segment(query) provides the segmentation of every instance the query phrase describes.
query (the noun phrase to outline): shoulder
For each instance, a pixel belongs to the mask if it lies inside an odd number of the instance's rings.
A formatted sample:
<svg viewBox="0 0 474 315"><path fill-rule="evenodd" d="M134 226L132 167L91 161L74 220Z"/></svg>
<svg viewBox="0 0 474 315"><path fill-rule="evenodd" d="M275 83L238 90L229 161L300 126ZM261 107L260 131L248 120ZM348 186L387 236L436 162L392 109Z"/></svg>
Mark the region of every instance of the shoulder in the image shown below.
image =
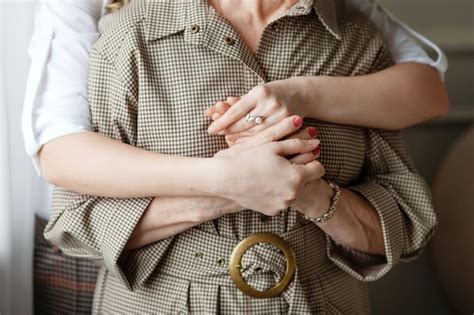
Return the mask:
<svg viewBox="0 0 474 315"><path fill-rule="evenodd" d="M376 64L384 63L385 67L392 64L392 59L384 41L382 34L372 19L371 19L357 7L352 5L348 5L346 0L334 0L336 7L338 19L338 26L340 31L342 47L346 49L353 57L358 59L361 70L366 69L365 65L371 68Z"/></svg>
<svg viewBox="0 0 474 315"><path fill-rule="evenodd" d="M356 10L362 12L371 18L373 14L377 13L377 9L379 5L376 0L344 0L344 2L348 8Z"/></svg>
<svg viewBox="0 0 474 315"><path fill-rule="evenodd" d="M336 8L338 19L338 25L340 29L343 37L345 34L346 38L350 38L358 36L362 36L382 40L382 38L379 30L375 24L361 9L362 5L354 5L351 1L345 0L334 0Z"/></svg>
<svg viewBox="0 0 474 315"><path fill-rule="evenodd" d="M111 61L114 61L119 54L124 51L133 51L139 44L139 42L145 39L145 35L144 31L145 27L146 9L146 1L142 0L132 0L132 1L116 12L107 14L102 17L99 22L99 30L101 34L100 38L92 47L93 51L98 52Z"/></svg>

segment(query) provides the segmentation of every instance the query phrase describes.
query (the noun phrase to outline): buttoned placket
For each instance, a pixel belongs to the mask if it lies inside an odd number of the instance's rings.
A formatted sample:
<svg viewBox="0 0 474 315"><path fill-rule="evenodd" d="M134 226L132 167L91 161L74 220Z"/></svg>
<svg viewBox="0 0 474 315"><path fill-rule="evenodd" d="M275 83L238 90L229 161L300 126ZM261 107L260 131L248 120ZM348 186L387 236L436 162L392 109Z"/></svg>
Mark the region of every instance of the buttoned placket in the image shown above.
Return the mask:
<svg viewBox="0 0 474 315"><path fill-rule="evenodd" d="M248 72L251 77L249 83L254 83L256 78L257 84L261 85L268 82L268 78L258 60L259 53L266 53L258 49L267 41L269 36L274 36L283 29L285 21L281 21L288 17L308 14L312 9L313 0L301 0L286 12L266 26L261 35L255 56L232 26L204 0L189 1L187 7L187 27L185 33L185 40L195 44L202 45L216 52L237 60L250 71Z"/></svg>
<svg viewBox="0 0 474 315"><path fill-rule="evenodd" d="M269 40L271 36L279 36L279 32L283 31L285 23L288 23L287 19L297 16L309 14L312 10L313 0L301 0L286 12L274 20L266 26L261 35L255 55L250 50L235 30L233 26L211 7L208 4L206 0L199 0L197 1L189 1L187 5L187 25L184 36L186 41L190 42L197 45L202 45L216 52L239 61L247 69L246 74L246 79L249 90L255 86L265 84L268 80L264 70L258 60L260 54L271 53L264 51L260 48ZM286 211L282 211L278 217L281 224L280 228L281 232L285 232L287 228L285 222ZM260 221L265 224L269 224L272 218L262 214ZM198 254L198 259L202 259L202 255ZM218 233L216 226L214 225L214 230Z"/></svg>
<svg viewBox="0 0 474 315"><path fill-rule="evenodd" d="M250 50L233 27L214 10L202 1L195 3L190 3L188 7L188 15L187 27L185 33L185 40L195 44L202 45L214 51L239 61L243 66L247 68L247 81L250 88L267 82L267 78L265 73L258 61L259 53L266 53L259 50L269 38L269 36L277 36L279 31L283 30L286 17L300 15L309 13L311 9L310 1L306 0L302 0L285 14L270 23L262 32L255 55ZM226 264L229 257L221 257L214 262L210 262L203 252L199 251L195 253L195 258L197 263L213 263L222 268L227 268ZM288 211L283 210L277 218L280 224L281 233L286 232L285 218ZM270 224L273 218L262 214L259 221L264 224ZM252 272L258 274L262 272L262 266L256 266Z"/></svg>

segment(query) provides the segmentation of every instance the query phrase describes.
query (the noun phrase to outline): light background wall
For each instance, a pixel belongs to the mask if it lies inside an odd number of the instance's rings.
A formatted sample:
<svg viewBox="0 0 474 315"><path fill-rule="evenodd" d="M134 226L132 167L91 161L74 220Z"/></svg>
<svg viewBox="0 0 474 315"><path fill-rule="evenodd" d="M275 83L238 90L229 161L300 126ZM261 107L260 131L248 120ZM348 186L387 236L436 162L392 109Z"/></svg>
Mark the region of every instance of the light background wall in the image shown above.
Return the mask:
<svg viewBox="0 0 474 315"><path fill-rule="evenodd" d="M7 165L7 170L3 169L0 173L0 194L7 194L7 198L0 198L0 234L11 231L7 237L0 242L2 258L0 262L0 314L26 315L31 314L32 306L32 283L33 203L35 196L41 189L38 178L34 174L29 160L23 147L20 118L23 104L23 98L29 62L26 51L33 24L33 2L18 0L0 0L0 60L2 72L0 103L0 129L1 135L0 154L3 166Z"/></svg>
<svg viewBox="0 0 474 315"><path fill-rule="evenodd" d="M13 314L28 314L31 304L31 287L29 282L31 263L31 252L22 248L32 241L31 201L40 195L43 188L40 181L34 177L30 162L24 153L20 130L20 117L29 62L26 54L26 50L33 23L33 1L25 0L0 0L0 60L3 73L4 88L0 96L8 106L2 111L3 117L2 124L6 122L11 132L6 141L10 142L10 150L7 155L14 176L12 181L8 183L12 209L17 215L13 216L1 216L18 230L13 234L15 246L12 250L12 265L17 267L13 270L0 270L0 277L7 276L17 280L15 286L10 288L10 292L0 292L0 303L2 298L8 299ZM448 75L448 84L451 96L452 107L449 115L445 118L410 129L405 134L418 168L423 176L430 182L439 161L455 139L473 122L474 112L474 0L379 0L388 8L423 34L427 35L445 49L450 59L450 71ZM429 250L420 259L407 265L401 265L380 281L371 285L371 291L375 314L451 314L450 310L430 265Z"/></svg>

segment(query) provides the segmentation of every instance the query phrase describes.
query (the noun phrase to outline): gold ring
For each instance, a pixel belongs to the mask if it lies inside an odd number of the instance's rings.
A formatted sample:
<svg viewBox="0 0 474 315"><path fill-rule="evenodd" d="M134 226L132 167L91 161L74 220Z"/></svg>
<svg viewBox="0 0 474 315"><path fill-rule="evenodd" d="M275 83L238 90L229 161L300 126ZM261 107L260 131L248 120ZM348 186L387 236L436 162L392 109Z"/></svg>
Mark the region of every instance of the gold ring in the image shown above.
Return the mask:
<svg viewBox="0 0 474 315"><path fill-rule="evenodd" d="M286 241L275 233L256 233L251 235L239 242L234 249L231 255L229 265L230 276L237 288L238 288L246 295L256 298L268 298L280 295L292 281L296 267L296 257L294 251ZM240 272L241 266L241 260L243 255L248 248L257 243L270 243L276 245L283 253L286 259L286 269L284 277L274 286L266 291L259 291L247 284L242 277Z"/></svg>

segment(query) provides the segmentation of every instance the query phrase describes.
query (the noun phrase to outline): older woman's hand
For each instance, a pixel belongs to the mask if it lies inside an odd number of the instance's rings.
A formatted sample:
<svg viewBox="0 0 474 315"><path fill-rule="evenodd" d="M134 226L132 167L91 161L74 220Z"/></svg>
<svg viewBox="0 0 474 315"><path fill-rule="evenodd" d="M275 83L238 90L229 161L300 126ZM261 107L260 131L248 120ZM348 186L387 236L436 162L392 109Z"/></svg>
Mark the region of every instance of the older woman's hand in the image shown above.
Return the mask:
<svg viewBox="0 0 474 315"><path fill-rule="evenodd" d="M205 113L209 117L215 120L209 127L208 132L212 134L228 135L241 133L245 135L252 135L277 123L283 119L291 115L304 115L305 111L304 107L295 101L294 92L285 82L291 82L286 80L281 80L257 86L240 98L230 97L224 102L218 102ZM256 125L245 120L248 113L264 117L263 123Z"/></svg>
<svg viewBox="0 0 474 315"><path fill-rule="evenodd" d="M320 178L308 183L300 192L299 196L292 205L294 209L310 217L314 218L319 217L324 214L327 209L329 208L333 193L332 189L329 185L324 179Z"/></svg>
<svg viewBox="0 0 474 315"><path fill-rule="evenodd" d="M230 135L226 136L226 141L230 148L218 152L215 157L229 156L235 154L241 150L284 139L298 139L307 140L317 138L318 132L317 128L313 127L309 127L302 130L300 128L302 124L302 118L298 116L291 116L284 119L280 122L254 135L245 137L235 138L234 135ZM292 157L290 161L297 164L306 164L318 158L320 154L320 149L319 146L311 152L299 154Z"/></svg>

